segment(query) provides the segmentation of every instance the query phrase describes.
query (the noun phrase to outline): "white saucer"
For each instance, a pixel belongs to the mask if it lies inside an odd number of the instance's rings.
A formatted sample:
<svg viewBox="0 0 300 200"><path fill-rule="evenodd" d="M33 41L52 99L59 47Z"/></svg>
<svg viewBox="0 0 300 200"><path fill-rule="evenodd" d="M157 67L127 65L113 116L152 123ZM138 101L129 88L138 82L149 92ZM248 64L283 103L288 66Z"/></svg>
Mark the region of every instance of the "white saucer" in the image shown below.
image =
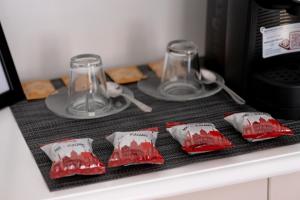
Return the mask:
<svg viewBox="0 0 300 200"><path fill-rule="evenodd" d="M147 79L142 80L137 83L138 89L144 93L150 96L160 100L171 101L175 101L179 102L186 101L194 100L211 96L217 93L223 89L219 86L220 85L214 83L210 84L201 84L199 81L200 89L195 94L191 95L182 95L178 96L174 95L172 97L168 96L167 96L161 92L161 80L157 76L150 74L149 74ZM218 74L213 72L216 76L217 80L224 83L224 79Z"/></svg>
<svg viewBox="0 0 300 200"><path fill-rule="evenodd" d="M130 104L128 100L121 96L119 96L115 98L110 98L109 101L109 106L101 112L97 112L97 114L93 116L85 116L75 115L69 112L67 108L68 92L67 88L63 88L59 89L55 94L48 96L48 97L45 101L47 108L51 111L59 116L66 118L77 119L90 119L99 118L115 114L120 112L126 109ZM122 85L122 89L124 93L133 97L134 96L131 90L123 86Z"/></svg>

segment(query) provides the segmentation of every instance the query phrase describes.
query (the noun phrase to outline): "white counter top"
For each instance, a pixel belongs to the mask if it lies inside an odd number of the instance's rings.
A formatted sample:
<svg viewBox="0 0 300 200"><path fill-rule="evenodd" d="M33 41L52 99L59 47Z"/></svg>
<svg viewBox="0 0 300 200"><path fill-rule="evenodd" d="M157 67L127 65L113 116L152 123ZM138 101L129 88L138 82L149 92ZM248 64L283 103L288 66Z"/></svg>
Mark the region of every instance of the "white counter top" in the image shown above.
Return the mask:
<svg viewBox="0 0 300 200"><path fill-rule="evenodd" d="M115 199L151 199L210 189L233 184L239 183L300 171L300 144L293 145L232 157L210 161L193 164L169 170L110 181L54 192L49 191L25 141L9 108L0 110L0 129L1 135L0 156L0 199L11 200L16 200L59 199L68 200Z"/></svg>

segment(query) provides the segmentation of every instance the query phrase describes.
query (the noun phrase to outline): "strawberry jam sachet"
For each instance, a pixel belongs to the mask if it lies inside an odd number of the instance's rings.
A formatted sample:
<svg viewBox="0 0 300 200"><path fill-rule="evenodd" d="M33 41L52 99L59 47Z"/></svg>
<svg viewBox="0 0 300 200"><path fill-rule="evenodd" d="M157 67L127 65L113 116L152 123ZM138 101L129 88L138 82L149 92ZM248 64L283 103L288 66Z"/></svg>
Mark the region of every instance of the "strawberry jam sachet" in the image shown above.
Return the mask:
<svg viewBox="0 0 300 200"><path fill-rule="evenodd" d="M265 140L275 138L282 136L289 135L289 136L293 135L293 131L287 127L281 124L278 120L274 119L271 115L267 113L257 112L240 112L242 113L237 113L226 116L224 119L232 125L235 129L241 133L242 133L243 138L247 140L252 142Z"/></svg>
<svg viewBox="0 0 300 200"><path fill-rule="evenodd" d="M109 141L113 144L114 150L108 162L108 167L114 167L130 165L139 164L164 164L164 159L155 146L156 141L158 132L158 128L151 128L147 129L138 131L116 132L108 136L107 139Z"/></svg>
<svg viewBox="0 0 300 200"><path fill-rule="evenodd" d="M232 147L232 143L224 136L220 133L212 123L187 123L187 124L179 122L168 122L166 125L168 131L172 136L175 139L181 144L183 150L189 154L196 154L214 151L221 150Z"/></svg>
<svg viewBox="0 0 300 200"><path fill-rule="evenodd" d="M92 150L92 144L93 140L89 138L85 138L81 139L73 139L56 142L42 146L41 148L53 162L50 171L50 178L55 179L74 175L78 174L79 175L96 175L105 173L105 167L93 153Z"/></svg>

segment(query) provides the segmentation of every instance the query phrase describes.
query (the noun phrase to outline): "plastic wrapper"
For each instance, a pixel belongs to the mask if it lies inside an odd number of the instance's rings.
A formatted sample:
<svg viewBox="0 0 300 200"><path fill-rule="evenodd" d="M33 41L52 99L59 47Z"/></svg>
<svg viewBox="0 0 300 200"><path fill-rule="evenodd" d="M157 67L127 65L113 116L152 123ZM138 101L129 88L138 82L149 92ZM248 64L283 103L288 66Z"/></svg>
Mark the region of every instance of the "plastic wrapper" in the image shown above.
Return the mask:
<svg viewBox="0 0 300 200"><path fill-rule="evenodd" d="M167 130L172 136L175 139L181 144L183 150L189 154L196 154L214 151L230 148L233 146L231 142L217 130L213 123L193 123L171 122L166 123Z"/></svg>
<svg viewBox="0 0 300 200"><path fill-rule="evenodd" d="M114 146L114 150L108 162L108 167L116 167L129 165L142 164L164 164L164 159L155 146L156 141L158 132L158 128L151 128L147 129L138 131L116 132L107 137L107 140L111 142Z"/></svg>
<svg viewBox="0 0 300 200"><path fill-rule="evenodd" d="M42 146L41 149L46 153L53 163L50 170L50 178L55 179L75 175L96 175L105 173L105 167L93 153L92 150L92 139L88 138L81 139L72 139L56 142Z"/></svg>
<svg viewBox="0 0 300 200"><path fill-rule="evenodd" d="M267 113L257 112L240 112L242 113L237 113L231 114L225 117L224 119L232 125L236 130L240 132L245 139L252 142L265 140L287 135L293 135L293 131L287 127L281 124L278 120L274 119L271 115Z"/></svg>

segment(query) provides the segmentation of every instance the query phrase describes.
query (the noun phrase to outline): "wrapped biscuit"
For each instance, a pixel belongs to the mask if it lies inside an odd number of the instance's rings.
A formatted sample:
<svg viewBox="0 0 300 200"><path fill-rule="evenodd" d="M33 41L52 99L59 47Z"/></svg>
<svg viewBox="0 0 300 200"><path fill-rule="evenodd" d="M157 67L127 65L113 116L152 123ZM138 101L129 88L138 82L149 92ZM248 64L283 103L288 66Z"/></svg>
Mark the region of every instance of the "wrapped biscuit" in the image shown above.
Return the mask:
<svg viewBox="0 0 300 200"><path fill-rule="evenodd" d="M282 136L289 136L293 135L293 131L287 127L283 125L277 120L273 118L270 114L261 112L243 112L239 113L235 113L227 116L224 119L228 122L238 131L242 134L243 138L247 140L252 142L265 140L275 138Z"/></svg>
<svg viewBox="0 0 300 200"><path fill-rule="evenodd" d="M116 132L108 136L107 139L109 141L113 144L114 150L108 162L108 167L115 167L131 165L140 164L164 164L164 159L155 146L156 141L158 132L158 128L151 128L147 129L138 131Z"/></svg>
<svg viewBox="0 0 300 200"><path fill-rule="evenodd" d="M92 148L92 139L88 138L84 138L80 139L72 139L60 141L48 144L41 147L42 150L46 153L53 163L50 171L50 179L56 179L69 176L78 175L95 175L104 174L106 170L104 165L100 161L93 153Z"/></svg>
<svg viewBox="0 0 300 200"><path fill-rule="evenodd" d="M212 123L193 123L171 122L166 123L167 130L172 136L175 139L181 144L182 148L186 153L191 154L196 154L214 151L230 148L233 146L231 142L221 133L220 133Z"/></svg>

